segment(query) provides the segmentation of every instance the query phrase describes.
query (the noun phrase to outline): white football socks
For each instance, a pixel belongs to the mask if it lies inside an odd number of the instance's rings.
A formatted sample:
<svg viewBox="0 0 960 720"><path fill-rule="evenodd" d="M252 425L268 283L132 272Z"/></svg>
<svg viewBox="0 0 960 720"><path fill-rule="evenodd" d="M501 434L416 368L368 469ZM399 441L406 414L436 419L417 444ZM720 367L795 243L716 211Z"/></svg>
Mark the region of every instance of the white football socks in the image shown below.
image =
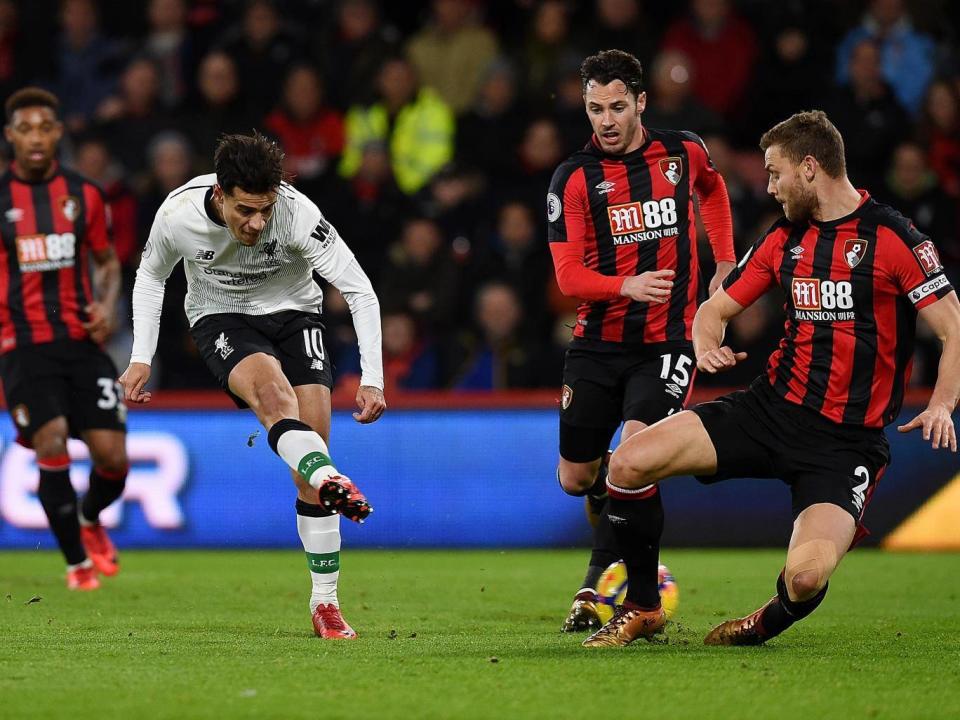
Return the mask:
<svg viewBox="0 0 960 720"><path fill-rule="evenodd" d="M307 562L312 577L312 591L310 601L311 614L319 604L332 604L338 607L337 584L339 576L341 539L340 532L340 514L312 517L297 513L298 532L306 554Z"/></svg>
<svg viewBox="0 0 960 720"><path fill-rule="evenodd" d="M275 451L290 467L300 473L312 487L317 488L328 478L340 474L330 459L326 444L321 436L304 424L297 422L298 427L289 427L281 432L276 439ZM283 419L282 423L294 423Z"/></svg>

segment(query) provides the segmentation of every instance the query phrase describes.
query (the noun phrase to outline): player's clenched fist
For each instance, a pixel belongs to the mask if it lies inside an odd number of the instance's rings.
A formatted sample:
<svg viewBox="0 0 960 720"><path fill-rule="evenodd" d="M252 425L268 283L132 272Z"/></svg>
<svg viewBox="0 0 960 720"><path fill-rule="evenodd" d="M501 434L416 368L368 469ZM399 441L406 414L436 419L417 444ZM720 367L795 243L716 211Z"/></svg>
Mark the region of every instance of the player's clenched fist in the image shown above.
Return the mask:
<svg viewBox="0 0 960 720"><path fill-rule="evenodd" d="M665 269L645 272L637 276L632 276L625 279L621 287L620 294L638 302L652 302L661 304L667 302L670 296L673 285L672 277L676 274L673 270Z"/></svg>
<svg viewBox="0 0 960 720"><path fill-rule="evenodd" d="M132 362L118 380L124 389L124 400L136 403L146 403L151 400L152 394L148 391L142 390L150 378L151 370L150 365L144 363Z"/></svg>
<svg viewBox="0 0 960 720"><path fill-rule="evenodd" d="M734 367L739 362L747 358L747 352L733 352L729 346L723 346L703 353L698 359L697 366L699 370L712 374Z"/></svg>

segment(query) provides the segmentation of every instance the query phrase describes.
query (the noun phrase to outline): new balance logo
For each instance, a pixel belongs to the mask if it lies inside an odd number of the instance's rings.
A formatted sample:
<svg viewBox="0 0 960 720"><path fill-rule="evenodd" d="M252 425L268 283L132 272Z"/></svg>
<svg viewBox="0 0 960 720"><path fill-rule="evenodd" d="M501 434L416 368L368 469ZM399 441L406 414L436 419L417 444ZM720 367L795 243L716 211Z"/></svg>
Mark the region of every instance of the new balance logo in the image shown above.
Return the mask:
<svg viewBox="0 0 960 720"><path fill-rule="evenodd" d="M321 371L323 370L323 361L318 359L312 359L310 366L310 370L314 370Z"/></svg>
<svg viewBox="0 0 960 720"><path fill-rule="evenodd" d="M195 260L200 260L209 261L213 259L215 254L213 250L206 250L202 249L198 250L195 256Z"/></svg>
<svg viewBox="0 0 960 720"><path fill-rule="evenodd" d="M221 358L225 360L228 356L234 352L234 349L230 344L224 332L221 332L215 343L215 350L220 354Z"/></svg>

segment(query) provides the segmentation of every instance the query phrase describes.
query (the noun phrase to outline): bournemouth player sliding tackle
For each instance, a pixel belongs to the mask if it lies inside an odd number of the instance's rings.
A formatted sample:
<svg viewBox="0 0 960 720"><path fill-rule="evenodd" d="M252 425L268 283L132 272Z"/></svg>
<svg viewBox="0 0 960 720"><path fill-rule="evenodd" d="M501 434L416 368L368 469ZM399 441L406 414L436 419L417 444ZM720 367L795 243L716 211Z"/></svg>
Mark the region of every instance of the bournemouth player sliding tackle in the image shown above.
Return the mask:
<svg viewBox="0 0 960 720"><path fill-rule="evenodd" d="M611 504L669 476L693 474L706 484L732 477L780 478L791 487L794 524L784 567L776 582L776 595L753 614L717 625L704 639L711 645L756 645L773 638L814 611L826 596L829 580L844 555L865 532L862 521L865 508L890 458L883 428L898 416L910 370L917 313L944 343L937 380L926 410L898 429L905 433L918 428L934 448L958 449L952 413L960 396L960 305L940 263L934 243L898 212L873 200L866 191L855 189L846 176L842 137L823 112L798 113L770 130L760 139L769 176L768 192L783 206L784 216L755 244L713 297L700 307L693 324L698 369L712 374L732 367L746 355L721 344L726 323L771 288L779 285L786 297L785 337L768 361L767 372L746 389L674 415L632 436L614 452L607 479ZM587 643L594 646L619 646L662 629L664 618L659 607L624 606ZM657 567L645 568L629 560L644 548L623 545L630 583L656 589Z"/></svg>
<svg viewBox="0 0 960 720"><path fill-rule="evenodd" d="M342 239L308 198L283 181L283 152L263 135L222 137L214 156L215 174L197 177L170 194L158 212L142 256L133 293L134 341L130 365L120 378L127 400L138 403L149 402L152 394L144 389L157 343L165 280L182 258L188 285L185 306L193 337L210 370L239 407L250 407L268 432L269 446L290 466L297 489L297 524L313 583L310 605L315 633L324 638L356 638L356 632L342 619L337 594L341 548L339 516L362 523L372 509L363 494L335 468L328 450L331 414L332 367L325 353L319 311L323 296L312 275L316 273L337 287L349 305L360 346L362 374L354 418L361 423L375 422L384 410L379 304L369 280Z"/></svg>
<svg viewBox="0 0 960 720"><path fill-rule="evenodd" d="M639 549L633 560L656 575L663 518L662 500L655 484L632 493L627 508L636 522L624 526L624 512L613 512L606 491L606 457L615 432L623 422L621 440L682 409L692 384L695 363L691 338L693 315L708 289L701 277L696 238L694 196L700 197L700 212L719 268L708 288L714 290L734 266L731 214L724 181L715 169L701 140L690 132L648 129L640 122L646 103L640 62L628 53L611 49L587 58L580 67L585 108L594 132L589 144L560 165L553 177L548 198L548 236L560 290L581 300L572 342L565 359L560 417L558 480L567 494L585 496L595 524L594 545L587 573L562 629L576 631L598 628L596 584L607 565L621 558L620 546L625 543ZM657 586L629 585L627 601L647 607L658 604Z"/></svg>
<svg viewBox="0 0 960 720"><path fill-rule="evenodd" d="M0 183L0 367L6 402L18 431L18 442L35 450L40 475L37 496L67 563L67 587L73 590L93 590L99 587L98 573L115 576L119 569L116 551L99 520L99 514L122 494L128 470L126 450L126 408L115 380L116 367L100 346L116 327L116 306L120 285L120 266L109 240L104 199L99 187L60 165L55 156L63 130L58 117L59 100L40 88L22 88L7 99L5 137L13 146L14 161ZM89 449L92 464L88 491L80 504L70 480L70 460L67 447L68 436L80 437ZM93 288L90 282L90 258L93 262Z"/></svg>

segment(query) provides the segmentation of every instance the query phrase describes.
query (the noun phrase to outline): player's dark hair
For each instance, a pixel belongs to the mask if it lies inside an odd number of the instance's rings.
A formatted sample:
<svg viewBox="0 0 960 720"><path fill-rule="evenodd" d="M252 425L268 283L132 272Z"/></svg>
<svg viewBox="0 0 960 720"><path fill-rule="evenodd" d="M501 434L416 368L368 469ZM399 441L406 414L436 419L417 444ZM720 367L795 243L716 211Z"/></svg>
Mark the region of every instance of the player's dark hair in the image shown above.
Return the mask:
<svg viewBox="0 0 960 720"><path fill-rule="evenodd" d="M587 86L590 81L594 81L601 85L606 85L615 80L621 80L636 99L643 90L643 75L642 66L639 60L631 54L621 50L612 49L602 51L585 59L581 65L580 70L583 91L586 92Z"/></svg>
<svg viewBox="0 0 960 720"><path fill-rule="evenodd" d="M807 156L812 156L831 178L841 178L846 174L844 144L842 136L823 111L815 110L795 114L771 128L761 137L760 148L765 152L771 145L777 145L785 156L794 164L798 164Z"/></svg>
<svg viewBox="0 0 960 720"><path fill-rule="evenodd" d="M228 194L238 187L248 193L260 194L275 191L285 179L283 164L285 155L277 143L255 131L252 135L235 134L221 136L214 154L214 165L218 185Z"/></svg>
<svg viewBox="0 0 960 720"><path fill-rule="evenodd" d="M59 111L60 103L56 95L39 87L31 86L20 89L10 95L5 104L6 121L9 123L17 110L28 107L48 107L57 115Z"/></svg>

